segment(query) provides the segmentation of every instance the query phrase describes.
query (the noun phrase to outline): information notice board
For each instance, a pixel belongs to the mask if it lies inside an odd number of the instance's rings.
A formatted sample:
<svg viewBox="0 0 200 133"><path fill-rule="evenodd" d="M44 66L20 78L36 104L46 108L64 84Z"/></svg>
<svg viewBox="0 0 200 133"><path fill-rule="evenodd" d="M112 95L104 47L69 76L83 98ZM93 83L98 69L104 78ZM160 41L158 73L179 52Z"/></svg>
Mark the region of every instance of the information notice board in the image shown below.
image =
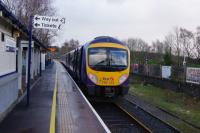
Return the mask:
<svg viewBox="0 0 200 133"><path fill-rule="evenodd" d="M200 68L188 67L187 66L186 80L186 82L190 83L199 84L200 84Z"/></svg>
<svg viewBox="0 0 200 133"><path fill-rule="evenodd" d="M5 38L5 42L1 42L0 45L0 76L2 76L16 71L16 40L14 38L7 36Z"/></svg>

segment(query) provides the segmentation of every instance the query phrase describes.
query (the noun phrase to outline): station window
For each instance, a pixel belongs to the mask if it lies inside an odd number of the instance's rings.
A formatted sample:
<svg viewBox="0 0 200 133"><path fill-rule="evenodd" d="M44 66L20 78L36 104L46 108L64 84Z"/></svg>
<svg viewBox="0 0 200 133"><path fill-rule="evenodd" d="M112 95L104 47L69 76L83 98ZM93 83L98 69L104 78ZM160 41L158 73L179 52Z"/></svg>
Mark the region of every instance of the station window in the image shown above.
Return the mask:
<svg viewBox="0 0 200 133"><path fill-rule="evenodd" d="M5 37L4 33L1 33L1 41L4 42L5 41Z"/></svg>

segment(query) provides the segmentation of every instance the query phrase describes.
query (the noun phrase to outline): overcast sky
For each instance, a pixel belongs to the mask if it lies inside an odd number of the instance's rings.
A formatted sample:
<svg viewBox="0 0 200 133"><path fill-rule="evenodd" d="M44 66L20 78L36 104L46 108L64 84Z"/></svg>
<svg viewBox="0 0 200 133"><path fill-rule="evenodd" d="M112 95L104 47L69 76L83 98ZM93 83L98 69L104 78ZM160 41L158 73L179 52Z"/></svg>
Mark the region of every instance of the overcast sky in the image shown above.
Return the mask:
<svg viewBox="0 0 200 133"><path fill-rule="evenodd" d="M157 39L163 40L165 35L172 31L174 26L180 26L190 30L195 31L196 27L200 24L200 0L55 0L54 5L58 11L58 15L66 18L67 22L62 28L59 32L56 41L55 45L61 45L64 41L72 38L77 39L82 43L89 41L97 36L106 35L112 36L121 39L126 39L132 37L139 37L149 43Z"/></svg>

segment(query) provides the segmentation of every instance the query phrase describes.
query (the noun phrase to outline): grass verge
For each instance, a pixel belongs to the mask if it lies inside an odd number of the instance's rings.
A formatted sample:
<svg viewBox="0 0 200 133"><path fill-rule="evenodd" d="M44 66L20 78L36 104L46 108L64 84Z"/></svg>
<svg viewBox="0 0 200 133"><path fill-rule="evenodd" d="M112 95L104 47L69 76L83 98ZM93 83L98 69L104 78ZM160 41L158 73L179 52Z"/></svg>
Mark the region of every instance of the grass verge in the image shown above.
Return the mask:
<svg viewBox="0 0 200 133"><path fill-rule="evenodd" d="M135 95L154 105L163 109L185 120L191 123L196 126L200 127L200 101L195 100L192 98L181 93L177 93L170 90L163 89L150 85L144 85L139 83L135 83L130 85L130 92ZM173 122L169 122L173 124L173 125L177 125L179 129L181 129L186 132L185 127L186 129L185 124L178 124L178 125ZM194 132L191 128L191 130L189 129L190 131Z"/></svg>

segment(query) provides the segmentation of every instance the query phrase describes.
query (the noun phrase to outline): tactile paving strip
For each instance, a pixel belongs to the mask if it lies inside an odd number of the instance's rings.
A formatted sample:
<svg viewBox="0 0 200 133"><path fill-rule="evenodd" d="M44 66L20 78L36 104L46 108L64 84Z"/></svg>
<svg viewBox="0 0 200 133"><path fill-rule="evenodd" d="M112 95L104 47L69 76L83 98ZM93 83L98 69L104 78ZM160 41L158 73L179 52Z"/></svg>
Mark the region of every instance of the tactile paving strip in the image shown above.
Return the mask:
<svg viewBox="0 0 200 133"><path fill-rule="evenodd" d="M74 132L73 129L73 122L74 124L72 117L72 115L69 109L66 108L69 108L69 104L67 100L67 96L66 89L63 88L65 87L60 85L64 85L63 84L59 84L60 86L58 86L57 91L57 111L56 115L57 121L57 132L60 133L70 133ZM62 78L58 78L58 82L62 82L63 83Z"/></svg>
<svg viewBox="0 0 200 133"><path fill-rule="evenodd" d="M99 121L96 115L93 111L92 109L85 100L84 98L78 90L77 86L76 86L72 80L68 75L66 71L63 67L62 65L57 65L57 72L58 76L57 81L57 95L56 124L56 132L59 133L81 133L79 132L88 133L101 133L105 132L105 127L102 126L102 122Z"/></svg>

